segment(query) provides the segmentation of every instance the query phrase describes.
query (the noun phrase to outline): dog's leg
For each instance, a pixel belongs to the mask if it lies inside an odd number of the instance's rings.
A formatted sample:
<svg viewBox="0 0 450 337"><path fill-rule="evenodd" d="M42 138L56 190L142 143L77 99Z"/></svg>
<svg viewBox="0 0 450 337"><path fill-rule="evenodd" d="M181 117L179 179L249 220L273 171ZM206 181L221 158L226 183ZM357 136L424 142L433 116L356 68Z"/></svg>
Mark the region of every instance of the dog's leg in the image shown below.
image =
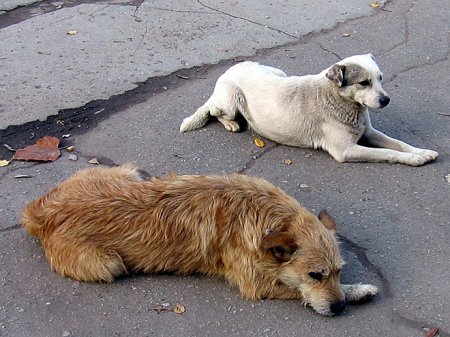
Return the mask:
<svg viewBox="0 0 450 337"><path fill-rule="evenodd" d="M417 148L399 140L390 137L379 131L375 129L369 124L365 131L363 135L368 142L372 145L377 147L390 149L402 152L406 152L415 154L421 156L428 162L434 160L438 157L438 153L434 151L430 150Z"/></svg>
<svg viewBox="0 0 450 337"><path fill-rule="evenodd" d="M194 114L184 119L180 127L180 132L182 133L190 131L201 128L202 127L207 123L210 117L210 112L208 103L209 99L205 104L198 109L197 110Z"/></svg>
<svg viewBox="0 0 450 337"><path fill-rule="evenodd" d="M355 144L348 144L346 148L338 150L335 148L329 150L330 154L339 162L378 162L399 163L414 166L419 166L424 165L427 161L424 157L411 153L382 148L371 148L362 146Z"/></svg>
<svg viewBox="0 0 450 337"><path fill-rule="evenodd" d="M53 233L48 239L44 240L43 244L46 255L50 262L52 270L56 271L64 276L73 278L79 281L96 282L112 282L116 277L127 273L127 270L120 256L114 251L108 252L91 244L78 242L74 243L67 241L67 239L57 233Z"/></svg>
<svg viewBox="0 0 450 337"><path fill-rule="evenodd" d="M341 288L345 295L346 302L355 302L368 300L376 296L378 292L378 288L375 286L367 284L359 284L353 285L341 284Z"/></svg>

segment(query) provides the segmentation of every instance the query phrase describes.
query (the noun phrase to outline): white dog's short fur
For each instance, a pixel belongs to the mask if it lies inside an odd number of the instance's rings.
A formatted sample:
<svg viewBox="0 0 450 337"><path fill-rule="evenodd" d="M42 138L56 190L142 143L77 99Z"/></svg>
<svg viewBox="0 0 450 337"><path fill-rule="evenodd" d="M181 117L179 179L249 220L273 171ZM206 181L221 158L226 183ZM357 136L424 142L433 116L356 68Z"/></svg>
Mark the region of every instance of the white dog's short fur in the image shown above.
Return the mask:
<svg viewBox="0 0 450 337"><path fill-rule="evenodd" d="M400 163L415 166L422 165L437 158L438 152L417 148L387 136L371 126L368 108L384 108L390 100L381 85L382 74L372 54L351 56L314 75L288 77L282 70L252 62L243 62L233 66L218 78L212 97L192 115L184 120L180 128L181 132L197 129L205 125L211 116L216 117L229 131L236 132L240 129L236 119L239 114L245 118L250 128L265 137L276 142L292 146L319 148L326 150L339 162L359 161ZM356 144L362 139L373 147L367 147Z"/></svg>

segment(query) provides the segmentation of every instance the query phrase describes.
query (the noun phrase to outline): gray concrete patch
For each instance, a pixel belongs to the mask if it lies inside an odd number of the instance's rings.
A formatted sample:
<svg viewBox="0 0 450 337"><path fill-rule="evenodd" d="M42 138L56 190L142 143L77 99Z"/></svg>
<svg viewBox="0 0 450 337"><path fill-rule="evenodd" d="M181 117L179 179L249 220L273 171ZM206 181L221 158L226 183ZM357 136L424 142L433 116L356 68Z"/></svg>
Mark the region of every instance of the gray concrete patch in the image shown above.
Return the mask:
<svg viewBox="0 0 450 337"><path fill-rule="evenodd" d="M14 9L18 7L25 6L43 1L44 0L2 0L0 3L0 14L2 14L7 11Z"/></svg>
<svg viewBox="0 0 450 337"><path fill-rule="evenodd" d="M239 56L255 55L256 51L295 41L302 35L331 27L344 20L374 13L368 1L347 0L339 3L316 1L313 6L309 1L291 1L282 6L265 5L252 1L242 2L229 6L224 3L216 6L214 2L144 2L140 5L134 6L112 2L97 4L83 4L69 8L62 8L53 12L38 16L0 30L0 90L4 98L0 104L0 129L38 119L42 120L61 109L78 107L94 99L104 99L134 88L135 84L154 76L166 75L180 69L217 62ZM68 31L77 31L76 35L67 35Z"/></svg>

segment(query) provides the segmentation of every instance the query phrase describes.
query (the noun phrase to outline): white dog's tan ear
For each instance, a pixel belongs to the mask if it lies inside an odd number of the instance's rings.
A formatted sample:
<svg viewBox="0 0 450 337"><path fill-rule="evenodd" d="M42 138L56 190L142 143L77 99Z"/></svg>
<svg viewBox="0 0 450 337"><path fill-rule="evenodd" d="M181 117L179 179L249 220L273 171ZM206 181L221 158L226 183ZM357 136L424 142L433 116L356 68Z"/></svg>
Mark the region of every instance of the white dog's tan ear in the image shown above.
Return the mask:
<svg viewBox="0 0 450 337"><path fill-rule="evenodd" d="M333 217L331 217L326 210L323 210L318 214L318 218L321 222L326 228L335 232L336 232L337 228L336 222L335 221Z"/></svg>
<svg viewBox="0 0 450 337"><path fill-rule="evenodd" d="M295 242L293 237L290 233L283 231L269 231L262 239L261 248L265 250L270 252L278 261L282 262L286 262L290 260L293 253L299 248Z"/></svg>
<svg viewBox="0 0 450 337"><path fill-rule="evenodd" d="M339 86L343 86L344 82L345 65L335 64L328 70L327 74L326 72L326 77L330 80L335 83Z"/></svg>

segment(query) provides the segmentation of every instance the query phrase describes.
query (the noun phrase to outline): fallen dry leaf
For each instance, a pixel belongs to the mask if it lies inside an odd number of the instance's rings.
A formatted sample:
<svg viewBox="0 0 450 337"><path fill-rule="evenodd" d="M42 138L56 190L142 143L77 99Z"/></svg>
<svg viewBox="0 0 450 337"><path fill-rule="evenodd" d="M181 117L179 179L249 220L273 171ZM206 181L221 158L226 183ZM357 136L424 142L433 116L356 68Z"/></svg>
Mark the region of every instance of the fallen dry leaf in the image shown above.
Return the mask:
<svg viewBox="0 0 450 337"><path fill-rule="evenodd" d="M292 160L288 159L286 159L285 161L284 159L284 164L287 165L291 165L292 164Z"/></svg>
<svg viewBox="0 0 450 337"><path fill-rule="evenodd" d="M173 312L177 313L178 314L182 314L186 311L185 306L179 303L178 302L173 310Z"/></svg>
<svg viewBox="0 0 450 337"><path fill-rule="evenodd" d="M448 183L450 183L450 174L447 174L445 177Z"/></svg>
<svg viewBox="0 0 450 337"><path fill-rule="evenodd" d="M66 150L69 152L73 152L74 150L74 146L69 146L69 148L68 146Z"/></svg>
<svg viewBox="0 0 450 337"><path fill-rule="evenodd" d="M89 159L88 163L96 165L99 165L100 164L97 158L94 158L90 160Z"/></svg>
<svg viewBox="0 0 450 337"><path fill-rule="evenodd" d="M9 165L10 161L6 160L0 160L0 167L3 167Z"/></svg>
<svg viewBox="0 0 450 337"><path fill-rule="evenodd" d="M341 35L344 37L349 37L350 35L351 34L346 32Z"/></svg>
<svg viewBox="0 0 450 337"><path fill-rule="evenodd" d="M77 155L73 154L70 154L68 157L68 159L73 161L77 161L78 158Z"/></svg>
<svg viewBox="0 0 450 337"><path fill-rule="evenodd" d="M64 134L63 133L62 138L68 138L72 135L70 134Z"/></svg>
<svg viewBox="0 0 450 337"><path fill-rule="evenodd" d="M18 149L13 157L14 160L37 161L55 161L60 155L60 151L58 147L60 142L58 138L50 136L44 136L36 141L36 143L23 149Z"/></svg>
<svg viewBox="0 0 450 337"><path fill-rule="evenodd" d="M432 337L436 336L439 331L439 329L437 328L430 328L427 333L425 337Z"/></svg>
<svg viewBox="0 0 450 337"><path fill-rule="evenodd" d="M78 32L75 30L69 30L67 33L67 35L76 35Z"/></svg>
<svg viewBox="0 0 450 337"><path fill-rule="evenodd" d="M370 7L375 8L379 8L380 6L378 2L376 1L377 2L372 2L370 5Z"/></svg>
<svg viewBox="0 0 450 337"><path fill-rule="evenodd" d="M262 139L256 138L254 139L254 143L257 147L262 148L265 146L265 142Z"/></svg>

